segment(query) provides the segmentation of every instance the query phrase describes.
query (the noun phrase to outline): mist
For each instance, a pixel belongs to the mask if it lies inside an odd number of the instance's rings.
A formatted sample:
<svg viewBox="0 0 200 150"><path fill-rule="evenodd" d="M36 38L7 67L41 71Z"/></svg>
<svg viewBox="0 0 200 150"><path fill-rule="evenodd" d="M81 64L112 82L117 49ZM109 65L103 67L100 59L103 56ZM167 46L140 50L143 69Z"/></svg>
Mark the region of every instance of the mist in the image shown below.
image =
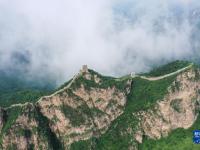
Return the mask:
<svg viewBox="0 0 200 150"><path fill-rule="evenodd" d="M200 46L199 41L200 37L200 3L196 0L122 0L87 0L83 1L79 0L41 0L0 0L0 69L9 72L20 72L20 76L26 77L26 79L49 79L59 84L67 80L77 73L83 64L87 64L91 68L103 74L115 76L119 76L127 74L131 72L146 72L156 65L160 65L178 59L199 61Z"/></svg>

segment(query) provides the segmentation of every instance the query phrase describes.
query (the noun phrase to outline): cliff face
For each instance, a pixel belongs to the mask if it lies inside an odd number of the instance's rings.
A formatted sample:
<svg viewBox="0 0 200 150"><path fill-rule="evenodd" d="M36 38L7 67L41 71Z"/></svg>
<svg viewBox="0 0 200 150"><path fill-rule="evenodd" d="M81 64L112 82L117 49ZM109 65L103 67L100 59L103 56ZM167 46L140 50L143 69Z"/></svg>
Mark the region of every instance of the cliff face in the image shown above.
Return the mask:
<svg viewBox="0 0 200 150"><path fill-rule="evenodd" d="M92 137L97 137L106 132L106 131L113 120L123 113L124 106L125 106L131 82L128 80L121 82L109 77L104 77L94 72L86 70L87 71L81 72L75 76L71 82L62 89L49 96L42 97L35 105L29 103L22 106L19 106L8 108L6 113L12 117L12 122L6 122L9 127L2 135L2 145L3 149L14 148L22 150L34 147L34 149L57 149L68 148L70 144L76 141L88 139ZM17 108L18 115L12 114L15 112L9 113ZM1 115L1 122L0 127L3 127L3 118ZM112 84L118 82L118 85Z"/></svg>
<svg viewBox="0 0 200 150"><path fill-rule="evenodd" d="M97 139L108 132L113 121L117 120L126 110L129 93L134 90L132 85L135 84L132 78L122 79L117 79L103 76L85 67L85 68L60 90L49 96L42 97L36 104L28 103L21 105L12 106L4 109L0 109L0 141L2 149L17 149L21 150L32 149L70 149L71 144L79 141L88 140L94 137ZM132 113L130 114L137 118L138 122L134 127L135 130L128 128L125 130L132 135L131 138L139 143L143 143L143 137L146 136L152 139L159 139L164 136L166 136L173 130L179 128L184 128L186 129L192 126L198 115L200 108L200 73L198 69L191 68L178 74L175 79L168 88L166 94L163 99L158 99L156 103L151 108ZM137 146L127 146L128 149L137 149ZM120 134L125 134L122 129Z"/></svg>
<svg viewBox="0 0 200 150"><path fill-rule="evenodd" d="M75 141L84 140L89 138L93 136L98 136L105 132L109 126L111 122L115 119L121 114L123 113L123 109L126 102L126 93L121 91L114 86L110 87L100 88L102 87L92 87L91 85L89 90L86 86L81 83L77 87L73 89L69 88L64 90L49 97L44 97L36 104L40 109L42 114L50 120L50 127L55 134L63 141L65 146L69 145ZM98 85L95 80L91 82L93 82ZM83 78L89 81L93 80L87 79ZM78 81L74 81L73 85Z"/></svg>
<svg viewBox="0 0 200 150"><path fill-rule="evenodd" d="M198 115L199 115L200 105L200 90L199 71L196 71L192 69L178 75L176 79L168 89L168 93L164 98L163 100L157 102L157 104L151 109L145 112L142 111L137 114L140 119L141 119L139 127L140 129L136 134L135 136L137 141L141 143L142 143L142 136L145 135L153 139L159 139L163 136L167 136L170 132L171 131L178 128L182 128L186 129L192 126L193 124L196 120Z"/></svg>
<svg viewBox="0 0 200 150"><path fill-rule="evenodd" d="M40 123L36 115L37 114L35 106L32 104L26 104L22 107L17 107L8 109L6 113L9 115L6 122L5 121L6 125L4 128L4 134L2 137L2 145L3 149L17 149L21 150L30 149L44 149L46 148L48 144L46 140L43 136L44 135L40 135Z"/></svg>

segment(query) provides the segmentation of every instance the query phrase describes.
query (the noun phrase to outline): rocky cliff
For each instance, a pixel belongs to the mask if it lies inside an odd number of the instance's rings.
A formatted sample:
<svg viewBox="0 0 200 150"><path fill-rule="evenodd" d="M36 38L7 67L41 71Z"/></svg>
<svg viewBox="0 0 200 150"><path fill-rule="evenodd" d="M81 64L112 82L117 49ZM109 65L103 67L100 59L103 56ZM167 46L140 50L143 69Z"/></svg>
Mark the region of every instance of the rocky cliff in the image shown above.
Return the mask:
<svg viewBox="0 0 200 150"><path fill-rule="evenodd" d="M130 90L130 80L121 81L117 81L113 78L109 77L104 77L91 70L83 70L78 74L62 89L49 96L42 97L36 104L29 103L19 106L18 105L5 109L5 114L7 115L3 115L4 110L1 108L0 125L0 129L3 127L1 131L1 141L3 149L20 149L20 150L33 148L36 149L64 149L69 147L72 142L88 139L93 136L97 137L106 132L106 131L113 120L123 113L123 110L127 100L127 95Z"/></svg>
<svg viewBox="0 0 200 150"><path fill-rule="evenodd" d="M145 135L151 138L155 139L159 139L163 136L167 136L171 131L178 128L182 128L186 129L192 126L193 124L196 120L199 114L200 106L200 87L199 74L200 74L199 70L191 69L188 70L178 75L171 85L168 89L167 95L165 95L164 99L161 100L157 102L155 106L147 111L141 111L137 113L138 116L141 120L139 124L139 128L140 128L136 134L136 140L141 143L142 143L142 137Z"/></svg>
<svg viewBox="0 0 200 150"><path fill-rule="evenodd" d="M0 108L0 137L1 149L17 149L21 150L36 149L74 149L80 141L89 141L86 147L85 145L81 149L138 149L138 145L142 144L144 137L152 139L159 139L163 137L167 137L172 131L178 128L182 128L186 129L192 126L198 117L200 108L200 72L197 67L193 66L164 79L167 83L164 87L160 81L148 81L148 79L140 79L140 77L127 77L118 79L110 77L103 76L85 67L71 80L60 89L51 95L42 97L35 103L27 103L19 105L14 105L7 108ZM111 148L111 142L104 140L110 136L123 139L115 142L123 143L123 140L128 140L121 148L116 146ZM163 94L157 98L153 89L156 84L156 92ZM141 102L144 94L149 95L146 102ZM137 85L144 88L138 93ZM152 85L147 87L146 83ZM158 88L159 85L163 87Z"/></svg>

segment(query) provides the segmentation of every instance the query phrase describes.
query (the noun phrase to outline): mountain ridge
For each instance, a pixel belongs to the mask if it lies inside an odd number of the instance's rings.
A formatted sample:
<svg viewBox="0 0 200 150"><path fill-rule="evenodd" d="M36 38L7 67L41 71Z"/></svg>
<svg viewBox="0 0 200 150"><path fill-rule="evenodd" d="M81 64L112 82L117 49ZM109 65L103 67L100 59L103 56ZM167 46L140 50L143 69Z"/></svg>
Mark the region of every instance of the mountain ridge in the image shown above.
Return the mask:
<svg viewBox="0 0 200 150"><path fill-rule="evenodd" d="M177 69L179 70L163 75L159 76L153 76L155 77L151 76L151 77L147 75L148 76L142 75L138 75L136 74L132 77L130 74L129 78L134 78L139 77L146 80L153 81L160 80L164 78L166 78L173 75L177 74L186 70L190 68L194 65L193 63L189 63L187 67L186 65L184 68ZM66 85L62 88L58 88L58 90L57 90L50 95L46 96L43 97L50 97L70 87L74 80L79 76L82 71L84 72L83 70L79 70L81 71L71 79L69 83L67 81L67 85L65 82ZM20 106L20 105L22 106L27 104L25 103L23 104L21 103L17 103L19 104L14 104L9 107L16 106ZM116 78L116 80L120 80L122 78ZM89 69L89 70L95 72L91 69ZM31 103L32 102L28 102L26 103ZM37 101L40 101L41 97L40 99Z"/></svg>
<svg viewBox="0 0 200 150"><path fill-rule="evenodd" d="M20 108L20 104L6 109L0 108L6 115L0 116L0 141L3 149L11 148L16 149L27 149L31 147L35 149L76 149L80 145L75 143L84 140L92 140L90 144L86 146L86 149L102 149L103 147L107 149L138 149L139 143L142 143L143 135L151 139L159 139L164 135L157 125L153 123L151 119L156 119L160 120L160 115L166 120L166 112L162 112L163 108L162 103L166 100L168 111L175 114L174 118L185 115L191 119L190 123L187 127L179 125L174 121L177 126L172 127L169 123L162 122L161 116L161 123L168 127L167 134L178 127L185 128L191 127L198 117L191 117L191 115L197 116L199 108L196 108L196 105L199 101L197 89L199 89L199 70L195 65L191 65L180 71L161 79L153 81L146 80L138 76L118 79L110 77L103 76L89 69L83 69L62 89L49 96L45 96L41 98L35 104L27 103ZM172 105L171 102L178 97L176 93L181 94L188 91L188 87L192 88L193 97L197 97L194 103L191 98L183 99ZM125 138L118 141L118 144L109 143L109 133L112 133L111 136L115 135L120 130L128 139ZM153 130L145 130L145 124L144 120L149 120L152 127L157 127ZM181 109L185 110L198 111L194 114L184 114ZM11 109L19 109L19 116L12 114ZM117 146L120 142L125 147ZM141 102L136 99L146 100ZM112 127L119 128L114 130L113 131ZM153 110L160 114L158 116ZM175 98L166 98L171 96ZM123 137L121 134L117 137ZM40 126L44 126L42 130ZM128 143L123 143L127 140ZM19 142L16 142L18 138ZM53 138L52 140L49 135Z"/></svg>

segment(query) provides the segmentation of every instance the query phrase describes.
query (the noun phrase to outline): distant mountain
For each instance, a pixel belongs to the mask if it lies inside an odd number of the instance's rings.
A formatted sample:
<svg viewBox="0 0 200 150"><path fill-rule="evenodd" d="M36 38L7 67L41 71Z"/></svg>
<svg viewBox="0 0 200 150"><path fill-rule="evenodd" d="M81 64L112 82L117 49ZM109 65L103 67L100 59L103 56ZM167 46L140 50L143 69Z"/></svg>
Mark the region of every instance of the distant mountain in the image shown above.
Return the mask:
<svg viewBox="0 0 200 150"><path fill-rule="evenodd" d="M22 73L15 71L9 71L9 72L1 70L0 73L0 106L9 106L12 104L28 102L30 101L31 102L38 100L36 99L51 92L55 89L55 87L54 83L49 83L49 81L29 80L26 79Z"/></svg>
<svg viewBox="0 0 200 150"><path fill-rule="evenodd" d="M60 150L64 149L75 150L87 150L91 149L100 150L150 150L159 150L164 149L168 150L185 149L189 149L200 150L200 145L193 144L192 139L192 131L196 129L200 129L200 120L199 116L200 108L200 71L199 67L189 62L181 61L177 61L161 67L156 68L148 74L132 74L119 78L104 76L84 66L77 75L67 82L51 95L42 97L34 103L29 102L22 104L16 104L6 108L1 106L0 111L0 141L1 149L23 150L28 149L47 149Z"/></svg>

